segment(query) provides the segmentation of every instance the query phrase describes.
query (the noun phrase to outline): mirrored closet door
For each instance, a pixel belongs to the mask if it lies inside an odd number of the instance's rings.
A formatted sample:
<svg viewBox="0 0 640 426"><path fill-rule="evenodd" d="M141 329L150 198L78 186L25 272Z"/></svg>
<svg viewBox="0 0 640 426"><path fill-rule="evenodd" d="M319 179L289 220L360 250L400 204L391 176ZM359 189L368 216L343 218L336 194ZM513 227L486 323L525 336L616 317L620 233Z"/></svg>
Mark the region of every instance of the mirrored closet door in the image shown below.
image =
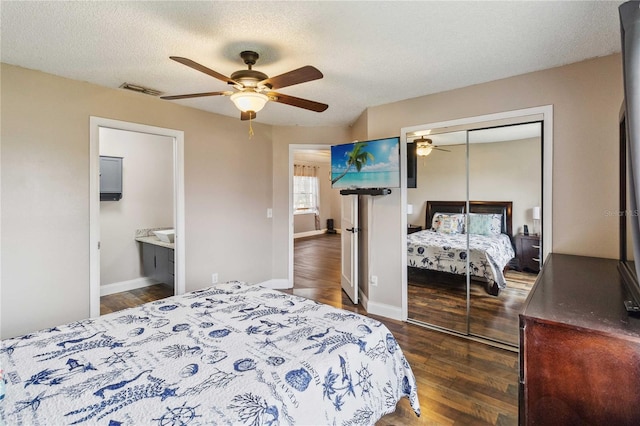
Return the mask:
<svg viewBox="0 0 640 426"><path fill-rule="evenodd" d="M539 271L542 243L542 124L530 116L511 122L485 122L457 128L415 130L405 136L417 149L417 187L407 189L407 202L413 212L408 215L407 259L408 273L408 319L413 322L465 335L475 336L497 344L518 347L518 315Z"/></svg>
<svg viewBox="0 0 640 426"><path fill-rule="evenodd" d="M416 188L410 190L409 204L414 206L414 214L409 216L408 239L416 243L408 246L408 314L411 319L445 329L466 334L468 330L468 295L466 279L462 269L467 250L467 243L463 233L464 221L463 213L467 194L467 159L466 132L441 132L432 128L428 135L411 136L416 150L417 179ZM438 205L439 200L457 200L458 204ZM440 146L434 147L434 140Z"/></svg>
<svg viewBox="0 0 640 426"><path fill-rule="evenodd" d="M542 165L541 161L542 145L542 130L540 121L533 123L492 127L469 131L469 199L475 203L486 203L483 213L479 211L483 206L478 204L477 213L469 215L467 229L470 241L470 259L477 257L471 270L472 276L470 291L469 334L516 346L518 345L519 333L518 315L539 271L541 254L540 208L542 199ZM475 283L480 283L484 280L491 282L492 292ZM526 225L528 235L524 235Z"/></svg>

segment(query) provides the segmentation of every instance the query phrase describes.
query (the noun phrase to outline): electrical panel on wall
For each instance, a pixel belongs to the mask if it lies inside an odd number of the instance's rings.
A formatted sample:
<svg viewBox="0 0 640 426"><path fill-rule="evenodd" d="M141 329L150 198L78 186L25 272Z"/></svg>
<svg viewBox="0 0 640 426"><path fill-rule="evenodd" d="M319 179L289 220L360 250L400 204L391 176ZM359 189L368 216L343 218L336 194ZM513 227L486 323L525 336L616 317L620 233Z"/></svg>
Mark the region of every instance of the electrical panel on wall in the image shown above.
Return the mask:
<svg viewBox="0 0 640 426"><path fill-rule="evenodd" d="M100 156L100 201L119 201L122 197L122 180L122 172L123 158L121 157L105 156Z"/></svg>

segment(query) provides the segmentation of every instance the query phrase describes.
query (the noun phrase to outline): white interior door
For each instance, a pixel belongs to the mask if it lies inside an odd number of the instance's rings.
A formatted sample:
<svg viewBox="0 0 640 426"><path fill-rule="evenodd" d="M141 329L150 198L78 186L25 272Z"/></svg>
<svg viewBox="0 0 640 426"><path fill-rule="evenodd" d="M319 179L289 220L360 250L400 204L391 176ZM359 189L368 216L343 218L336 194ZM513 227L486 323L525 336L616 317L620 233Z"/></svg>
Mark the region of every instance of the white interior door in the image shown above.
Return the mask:
<svg viewBox="0 0 640 426"><path fill-rule="evenodd" d="M358 304L358 225L358 195L347 195L341 197L342 201L341 214L341 226L342 230L341 237L341 286L354 304Z"/></svg>

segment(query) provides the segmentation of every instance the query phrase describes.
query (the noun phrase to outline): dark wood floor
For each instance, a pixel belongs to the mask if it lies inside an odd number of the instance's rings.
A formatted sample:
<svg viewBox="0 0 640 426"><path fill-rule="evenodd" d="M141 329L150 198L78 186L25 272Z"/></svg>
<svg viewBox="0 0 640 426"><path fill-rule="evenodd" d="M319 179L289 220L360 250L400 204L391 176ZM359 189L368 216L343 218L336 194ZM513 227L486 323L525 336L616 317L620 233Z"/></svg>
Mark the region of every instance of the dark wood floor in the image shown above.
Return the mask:
<svg viewBox="0 0 640 426"><path fill-rule="evenodd" d="M101 315L137 306L149 302L165 298L173 295L174 291L173 287L165 284L157 284L155 285L134 290L103 296L100 299L100 311Z"/></svg>
<svg viewBox="0 0 640 426"><path fill-rule="evenodd" d="M519 329L518 313L523 309L525 301L535 281L537 274L509 270L505 272L507 287L501 290L498 296L489 295L485 289L485 284L472 280L470 286L470 298L469 333L475 335L518 347ZM418 270L410 268L408 279L408 318L463 333L467 333L466 277L444 273Z"/></svg>
<svg viewBox="0 0 640 426"><path fill-rule="evenodd" d="M370 315L384 323L392 332L402 348L416 376L422 415L419 419L414 415L406 398L401 401L395 413L385 416L377 425L513 425L517 424L518 382L518 357L516 353L431 330L411 324ZM294 289L287 292L306 297L334 306L366 315L362 305L354 306L340 287L340 235L324 235L295 240L294 273Z"/></svg>
<svg viewBox="0 0 640 426"><path fill-rule="evenodd" d="M411 324L370 315L384 323L396 337L416 376L422 415L419 419L414 415L407 399L401 400L395 412L384 417L378 422L377 426L406 425L517 425L518 379L518 357L516 353L431 330ZM295 240L294 275L294 289L286 291L327 304L366 315L362 306L354 306L340 287L340 235L324 235L316 237Z"/></svg>

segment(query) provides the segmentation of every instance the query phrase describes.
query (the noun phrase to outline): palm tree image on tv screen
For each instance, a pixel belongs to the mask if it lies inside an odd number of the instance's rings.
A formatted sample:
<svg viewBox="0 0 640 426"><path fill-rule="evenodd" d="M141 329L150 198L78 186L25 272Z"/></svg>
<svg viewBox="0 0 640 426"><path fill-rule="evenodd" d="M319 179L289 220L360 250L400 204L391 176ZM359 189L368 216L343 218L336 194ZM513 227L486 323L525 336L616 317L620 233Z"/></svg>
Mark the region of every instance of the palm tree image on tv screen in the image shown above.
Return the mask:
<svg viewBox="0 0 640 426"><path fill-rule="evenodd" d="M399 161L400 157L398 137L366 141L361 141L348 144L331 146L331 182L333 188L348 189L391 188L399 187L400 173Z"/></svg>

